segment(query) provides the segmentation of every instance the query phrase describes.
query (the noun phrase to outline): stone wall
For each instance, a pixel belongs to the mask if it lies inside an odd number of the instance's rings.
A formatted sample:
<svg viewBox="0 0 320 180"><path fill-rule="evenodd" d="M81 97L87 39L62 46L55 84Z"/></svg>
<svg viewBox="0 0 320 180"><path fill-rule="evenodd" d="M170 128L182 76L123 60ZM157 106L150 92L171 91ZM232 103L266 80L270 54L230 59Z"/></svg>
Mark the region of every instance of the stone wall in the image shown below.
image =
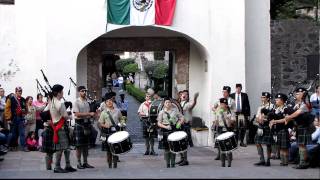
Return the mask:
<svg viewBox="0 0 320 180"><path fill-rule="evenodd" d="M297 86L299 82L303 82L310 78L307 77L308 69L307 62L308 56L314 56L319 59L319 26L316 26L315 22L310 21L306 20L283 20L279 21L271 21L271 71L272 77L273 93L281 92L288 93ZM318 67L318 74L319 72L319 61L313 65ZM299 84L303 86L308 86L308 83Z"/></svg>

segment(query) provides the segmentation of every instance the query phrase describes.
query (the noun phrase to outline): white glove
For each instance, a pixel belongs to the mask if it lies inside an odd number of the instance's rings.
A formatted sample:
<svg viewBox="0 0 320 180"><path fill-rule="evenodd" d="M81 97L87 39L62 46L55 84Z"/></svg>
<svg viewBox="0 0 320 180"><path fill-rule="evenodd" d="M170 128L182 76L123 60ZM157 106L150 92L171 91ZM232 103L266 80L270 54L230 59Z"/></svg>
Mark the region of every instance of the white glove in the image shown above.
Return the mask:
<svg viewBox="0 0 320 180"><path fill-rule="evenodd" d="M170 125L167 125L166 128L168 130L172 130L172 129Z"/></svg>

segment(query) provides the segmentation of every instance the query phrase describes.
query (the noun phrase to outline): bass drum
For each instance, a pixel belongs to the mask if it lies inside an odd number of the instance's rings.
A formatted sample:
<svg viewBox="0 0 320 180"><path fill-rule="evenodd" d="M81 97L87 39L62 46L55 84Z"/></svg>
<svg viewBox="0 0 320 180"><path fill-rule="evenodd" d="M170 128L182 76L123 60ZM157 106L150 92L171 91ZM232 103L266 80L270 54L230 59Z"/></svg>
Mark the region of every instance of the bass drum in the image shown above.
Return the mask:
<svg viewBox="0 0 320 180"><path fill-rule="evenodd" d="M158 99L160 100L156 100L152 102L149 110L149 116L152 117L157 117L158 113L162 110L164 105L164 100L162 99ZM182 108L180 104L177 100L173 99L171 99L171 100L173 107L173 108L177 109L181 114L183 112Z"/></svg>

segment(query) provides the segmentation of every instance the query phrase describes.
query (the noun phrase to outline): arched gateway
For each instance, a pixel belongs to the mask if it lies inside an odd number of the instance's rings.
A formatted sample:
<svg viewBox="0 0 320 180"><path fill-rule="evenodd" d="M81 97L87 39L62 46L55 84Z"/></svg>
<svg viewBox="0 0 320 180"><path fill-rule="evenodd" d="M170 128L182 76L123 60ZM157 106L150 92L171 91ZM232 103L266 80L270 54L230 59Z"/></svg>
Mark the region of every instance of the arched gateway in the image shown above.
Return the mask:
<svg viewBox="0 0 320 180"><path fill-rule="evenodd" d="M80 0L59 0L37 1L16 0L13 6L0 6L0 12L4 12L0 18L0 38L0 55L4 58L4 64L13 64L20 68L9 78L0 80L1 84L9 94L18 84L24 88L24 95L35 95L37 92L35 79L37 78L44 84L40 70L44 70L51 84L60 83L67 89L70 83L69 76L78 82L98 91L102 85L99 69L101 51L138 51L161 50L173 52L172 79L172 86L179 90L188 89L192 93L200 91L199 102L194 111L194 115L202 118L209 128L212 117L210 107L221 95L221 88L225 85L231 86L233 91L236 83L242 83L244 91L248 93L251 106L253 110L258 106L260 93L264 91L270 91L271 85L270 46L270 35L269 0L233 0L227 1L221 0L196 2L192 0L177 0L173 22L171 26L136 26L107 24L106 17L106 9L104 1ZM198 140L200 146L212 145L211 135L206 134ZM73 89L70 96L65 94L67 100L73 101L77 95ZM12 68L3 66L1 72Z"/></svg>

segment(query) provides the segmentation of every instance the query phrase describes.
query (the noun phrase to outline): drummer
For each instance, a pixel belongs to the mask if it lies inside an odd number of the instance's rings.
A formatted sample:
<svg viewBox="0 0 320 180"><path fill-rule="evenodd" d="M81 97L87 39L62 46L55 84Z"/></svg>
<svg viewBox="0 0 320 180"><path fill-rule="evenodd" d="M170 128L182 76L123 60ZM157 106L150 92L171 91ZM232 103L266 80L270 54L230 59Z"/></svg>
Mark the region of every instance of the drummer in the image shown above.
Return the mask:
<svg viewBox="0 0 320 180"><path fill-rule="evenodd" d="M157 155L154 150L154 138L158 137L157 136L156 125L151 123L150 119L149 118L149 112L151 105L151 94L147 93L146 92L145 100L140 106L138 110L138 114L142 123L143 135L144 139L145 137L145 142L146 150L144 154L145 155ZM151 147L151 152L150 150Z"/></svg>
<svg viewBox="0 0 320 180"><path fill-rule="evenodd" d="M215 124L218 128L217 129L217 134L218 136L224 133L229 131L229 132L234 130L232 130L236 122L235 115L230 109L228 106L228 100L225 98L220 98L220 104L215 113ZM229 152L225 153L221 152L221 148L219 146L219 149L220 159L222 163L222 167L225 167L225 161L226 157L228 161L228 167L231 167L232 157L232 152Z"/></svg>
<svg viewBox="0 0 320 180"><path fill-rule="evenodd" d="M198 98L199 94L198 92L194 94L194 99L190 101L189 100L189 92L188 90L184 90L181 95L180 98L180 104L183 110L183 113L185 121L183 125L183 128L186 133L187 133L188 137L188 142L190 147L193 147L193 143L190 128L191 128L192 118L192 111L195 106L197 102L197 98ZM186 152L180 154L182 159L175 164L179 164L179 166L182 166L189 165L189 163L187 157L187 151L184 151Z"/></svg>
<svg viewBox="0 0 320 180"><path fill-rule="evenodd" d="M121 129L118 125L121 121L122 117L121 111L117 108L114 107L113 102L113 96L110 92L105 95L105 102L106 106L104 110L102 111L99 119L99 123L101 127L101 131L107 134L107 138L112 134ZM118 156L114 155L111 154L111 151L109 146L107 142L103 142L105 143L102 143L102 151L106 150L107 152L107 160L109 168L112 168L112 161L113 163L113 168L117 168L117 166Z"/></svg>
<svg viewBox="0 0 320 180"><path fill-rule="evenodd" d="M177 129L181 129L181 125L183 124L184 120L184 118L182 114L174 108L172 108L172 103L170 98L166 97L165 99L164 97L164 107L159 113L157 117L158 125L163 133L163 137L164 155L166 161L167 167L168 168L174 168L175 166L175 159L176 155L169 150L169 145L167 139L169 134L177 130Z"/></svg>

